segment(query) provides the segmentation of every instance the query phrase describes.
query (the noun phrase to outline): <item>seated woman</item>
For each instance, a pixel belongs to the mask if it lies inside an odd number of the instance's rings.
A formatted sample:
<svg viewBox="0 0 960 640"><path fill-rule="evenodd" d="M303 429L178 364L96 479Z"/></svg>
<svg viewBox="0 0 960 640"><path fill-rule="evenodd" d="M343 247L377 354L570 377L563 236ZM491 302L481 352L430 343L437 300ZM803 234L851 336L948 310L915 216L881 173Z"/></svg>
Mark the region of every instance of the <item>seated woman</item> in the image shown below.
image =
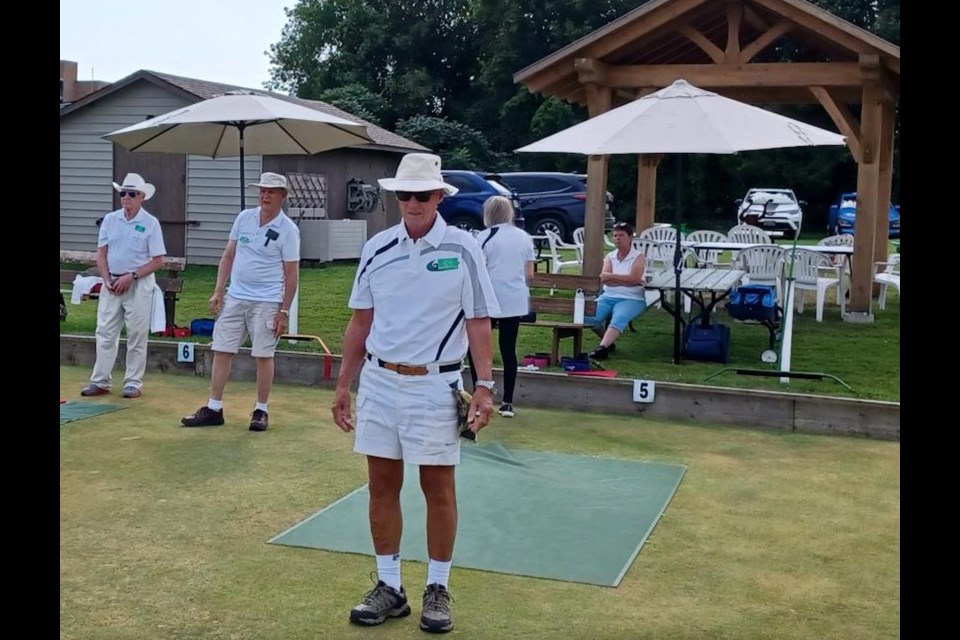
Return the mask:
<svg viewBox="0 0 960 640"><path fill-rule="evenodd" d="M605 257L600 277L603 288L602 294L598 297L596 315L585 318L585 323L601 336L601 342L589 355L592 359L604 360L615 350L615 342L626 329L631 321L644 313L647 307L643 283L646 264L645 256L633 247L633 228L629 223L621 222L614 225L613 234L615 249Z"/></svg>

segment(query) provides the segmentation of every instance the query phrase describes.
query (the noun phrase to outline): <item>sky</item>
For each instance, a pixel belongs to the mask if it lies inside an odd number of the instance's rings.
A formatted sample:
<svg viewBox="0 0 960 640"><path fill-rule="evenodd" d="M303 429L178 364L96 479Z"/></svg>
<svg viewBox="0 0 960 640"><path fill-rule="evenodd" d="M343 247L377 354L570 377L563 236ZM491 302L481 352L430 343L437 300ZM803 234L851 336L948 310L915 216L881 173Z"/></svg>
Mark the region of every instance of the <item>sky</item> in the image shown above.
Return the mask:
<svg viewBox="0 0 960 640"><path fill-rule="evenodd" d="M142 69L253 88L261 88L269 78L269 46L279 41L286 19L284 8L295 6L295 0L60 0L60 59L78 63L78 80L96 80L114 82Z"/></svg>

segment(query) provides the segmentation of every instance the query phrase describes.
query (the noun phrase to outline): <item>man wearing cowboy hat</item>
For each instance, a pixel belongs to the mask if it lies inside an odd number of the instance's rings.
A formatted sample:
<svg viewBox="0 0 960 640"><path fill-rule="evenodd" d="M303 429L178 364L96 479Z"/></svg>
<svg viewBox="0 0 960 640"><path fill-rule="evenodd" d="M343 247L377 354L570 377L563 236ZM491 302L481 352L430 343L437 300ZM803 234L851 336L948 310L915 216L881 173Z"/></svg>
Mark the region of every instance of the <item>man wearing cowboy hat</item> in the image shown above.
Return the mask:
<svg viewBox="0 0 960 640"><path fill-rule="evenodd" d="M141 395L146 364L147 347L155 285L154 272L162 266L166 252L159 221L141 206L155 194L155 187L136 173L128 173L121 184L113 183L113 187L120 195L121 208L106 215L102 220L98 237L97 266L103 282L98 304L96 335L96 360L89 384L80 391L83 396L96 396L110 393L112 370L116 359L121 329L125 323L127 336L126 370L123 383L122 398L136 398Z"/></svg>
<svg viewBox="0 0 960 640"><path fill-rule="evenodd" d="M280 335L287 331L290 308L298 287L300 251L300 230L282 210L282 203L288 192L286 176L266 171L260 181L249 186L259 188L259 207L242 211L236 218L219 265L215 290L209 301L210 312L218 315L214 327L212 348L214 352L210 397L207 404L180 421L186 427L218 426L224 424L222 397L231 371L233 357L247 338L252 340L251 354L257 362L257 400L249 425L249 431L263 432L268 429L268 401L274 377L274 353Z"/></svg>
<svg viewBox="0 0 960 640"><path fill-rule="evenodd" d="M371 238L364 247L349 303L353 313L344 337L343 358L332 411L335 422L344 432L355 431L354 451L367 456L370 501L369 513L378 571L378 583L349 614L352 623L371 626L411 613L401 578L400 549L403 522L400 499L405 463L419 465L419 483L426 499L429 564L420 625L424 631L442 633L453 629L448 585L457 526L455 469L461 458L456 395L462 385L462 360L470 348L479 377L468 414L473 434L487 426L493 410L492 347L490 316L500 311L479 245L469 233L446 224L436 211L445 194L455 194L458 189L442 181L440 157L416 152L402 157L395 178L378 180L382 189L395 192L403 221ZM351 415L351 386L359 372L356 424Z"/></svg>

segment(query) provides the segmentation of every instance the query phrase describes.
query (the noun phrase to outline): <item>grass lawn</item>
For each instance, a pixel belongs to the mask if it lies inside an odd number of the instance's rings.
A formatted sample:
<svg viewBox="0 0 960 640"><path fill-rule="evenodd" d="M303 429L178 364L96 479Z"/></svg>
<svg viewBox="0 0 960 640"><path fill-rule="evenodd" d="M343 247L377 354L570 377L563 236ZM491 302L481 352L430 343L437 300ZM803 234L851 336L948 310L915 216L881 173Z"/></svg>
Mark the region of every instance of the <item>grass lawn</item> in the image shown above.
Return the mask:
<svg viewBox="0 0 960 640"><path fill-rule="evenodd" d="M788 385L780 384L779 379L742 376L726 373L710 380L713 385L825 394L894 401L900 401L900 316L899 295L891 290L885 311L874 308L875 322L871 324L852 324L841 321L838 307L828 301L822 324L815 321L812 295L808 297L804 313L795 315L792 370L822 372L839 377L854 389L853 393L832 381L810 381L794 380ZM673 382L702 383L707 376L723 369L724 365L687 361L678 366L672 364L673 342L673 318L660 309L651 309L634 323L637 332L627 332L617 343L618 350L603 365L624 377ZM343 333L351 312L346 306L356 268L356 263L338 263L319 268L301 268L299 332L319 335L335 354L341 351ZM189 266L183 274L185 284L177 310L177 324L189 326L191 319L208 317L207 302L214 288L216 267ZM760 354L767 347L768 335L765 328L736 322L720 311L716 320L732 326L732 361L726 366L745 368L771 368L760 361ZM69 304L69 318L60 325L62 333L94 333L96 304L85 303L78 306ZM520 332L518 353L550 352L550 331L525 326ZM591 332L585 332L585 349L592 349L596 340ZM297 345L298 349L317 350L316 343ZM562 348L571 350L570 341L565 341Z"/></svg>
<svg viewBox="0 0 960 640"><path fill-rule="evenodd" d="M364 459L351 452L352 438L336 429L328 415L333 393L322 389L277 385L271 398L271 429L263 434L248 433L245 422L255 396L254 383L231 382L225 398L227 426L211 429L179 429L179 417L206 401L208 380L148 372L143 398L132 401L109 395L94 401L126 404L127 409L68 424L60 428L60 640L169 640L423 639L417 624L426 565L405 561L403 578L412 596L414 616L374 629L350 627L346 614L366 589L375 563L372 557L270 545L266 540L365 483ZM687 473L668 509L617 589L454 568L451 585L458 637L478 639L669 640L874 640L900 637L900 443L652 421L644 418L523 409L514 420L496 419L483 438L511 447L687 465ZM311 305L303 320L334 342L345 314L340 290L329 294L332 320ZM75 399L90 370L60 367L60 396ZM309 280L339 282L337 268L304 272ZM211 284L203 270L191 270L188 289ZM184 307L183 319L203 315L199 306ZM511 495L503 495L503 512L511 509ZM469 487L460 486L461 499L468 499Z"/></svg>

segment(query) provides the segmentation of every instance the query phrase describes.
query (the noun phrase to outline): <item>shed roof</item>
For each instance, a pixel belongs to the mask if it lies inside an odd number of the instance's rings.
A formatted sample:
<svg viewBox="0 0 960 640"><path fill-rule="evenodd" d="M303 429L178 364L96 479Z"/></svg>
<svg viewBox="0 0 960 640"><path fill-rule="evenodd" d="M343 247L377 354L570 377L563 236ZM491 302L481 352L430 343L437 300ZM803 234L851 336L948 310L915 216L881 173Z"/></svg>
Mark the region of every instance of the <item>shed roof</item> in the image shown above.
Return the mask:
<svg viewBox="0 0 960 640"><path fill-rule="evenodd" d="M189 100L198 101L208 99L229 91L245 90L267 95L366 125L368 133L374 143L356 146L364 148L372 148L402 153L414 151L428 151L428 148L351 114L325 102L316 100L309 100L260 89L253 89L227 84L179 76L147 70L140 70L85 97L61 109L59 116L63 117L131 84L141 80L164 86L182 95Z"/></svg>

